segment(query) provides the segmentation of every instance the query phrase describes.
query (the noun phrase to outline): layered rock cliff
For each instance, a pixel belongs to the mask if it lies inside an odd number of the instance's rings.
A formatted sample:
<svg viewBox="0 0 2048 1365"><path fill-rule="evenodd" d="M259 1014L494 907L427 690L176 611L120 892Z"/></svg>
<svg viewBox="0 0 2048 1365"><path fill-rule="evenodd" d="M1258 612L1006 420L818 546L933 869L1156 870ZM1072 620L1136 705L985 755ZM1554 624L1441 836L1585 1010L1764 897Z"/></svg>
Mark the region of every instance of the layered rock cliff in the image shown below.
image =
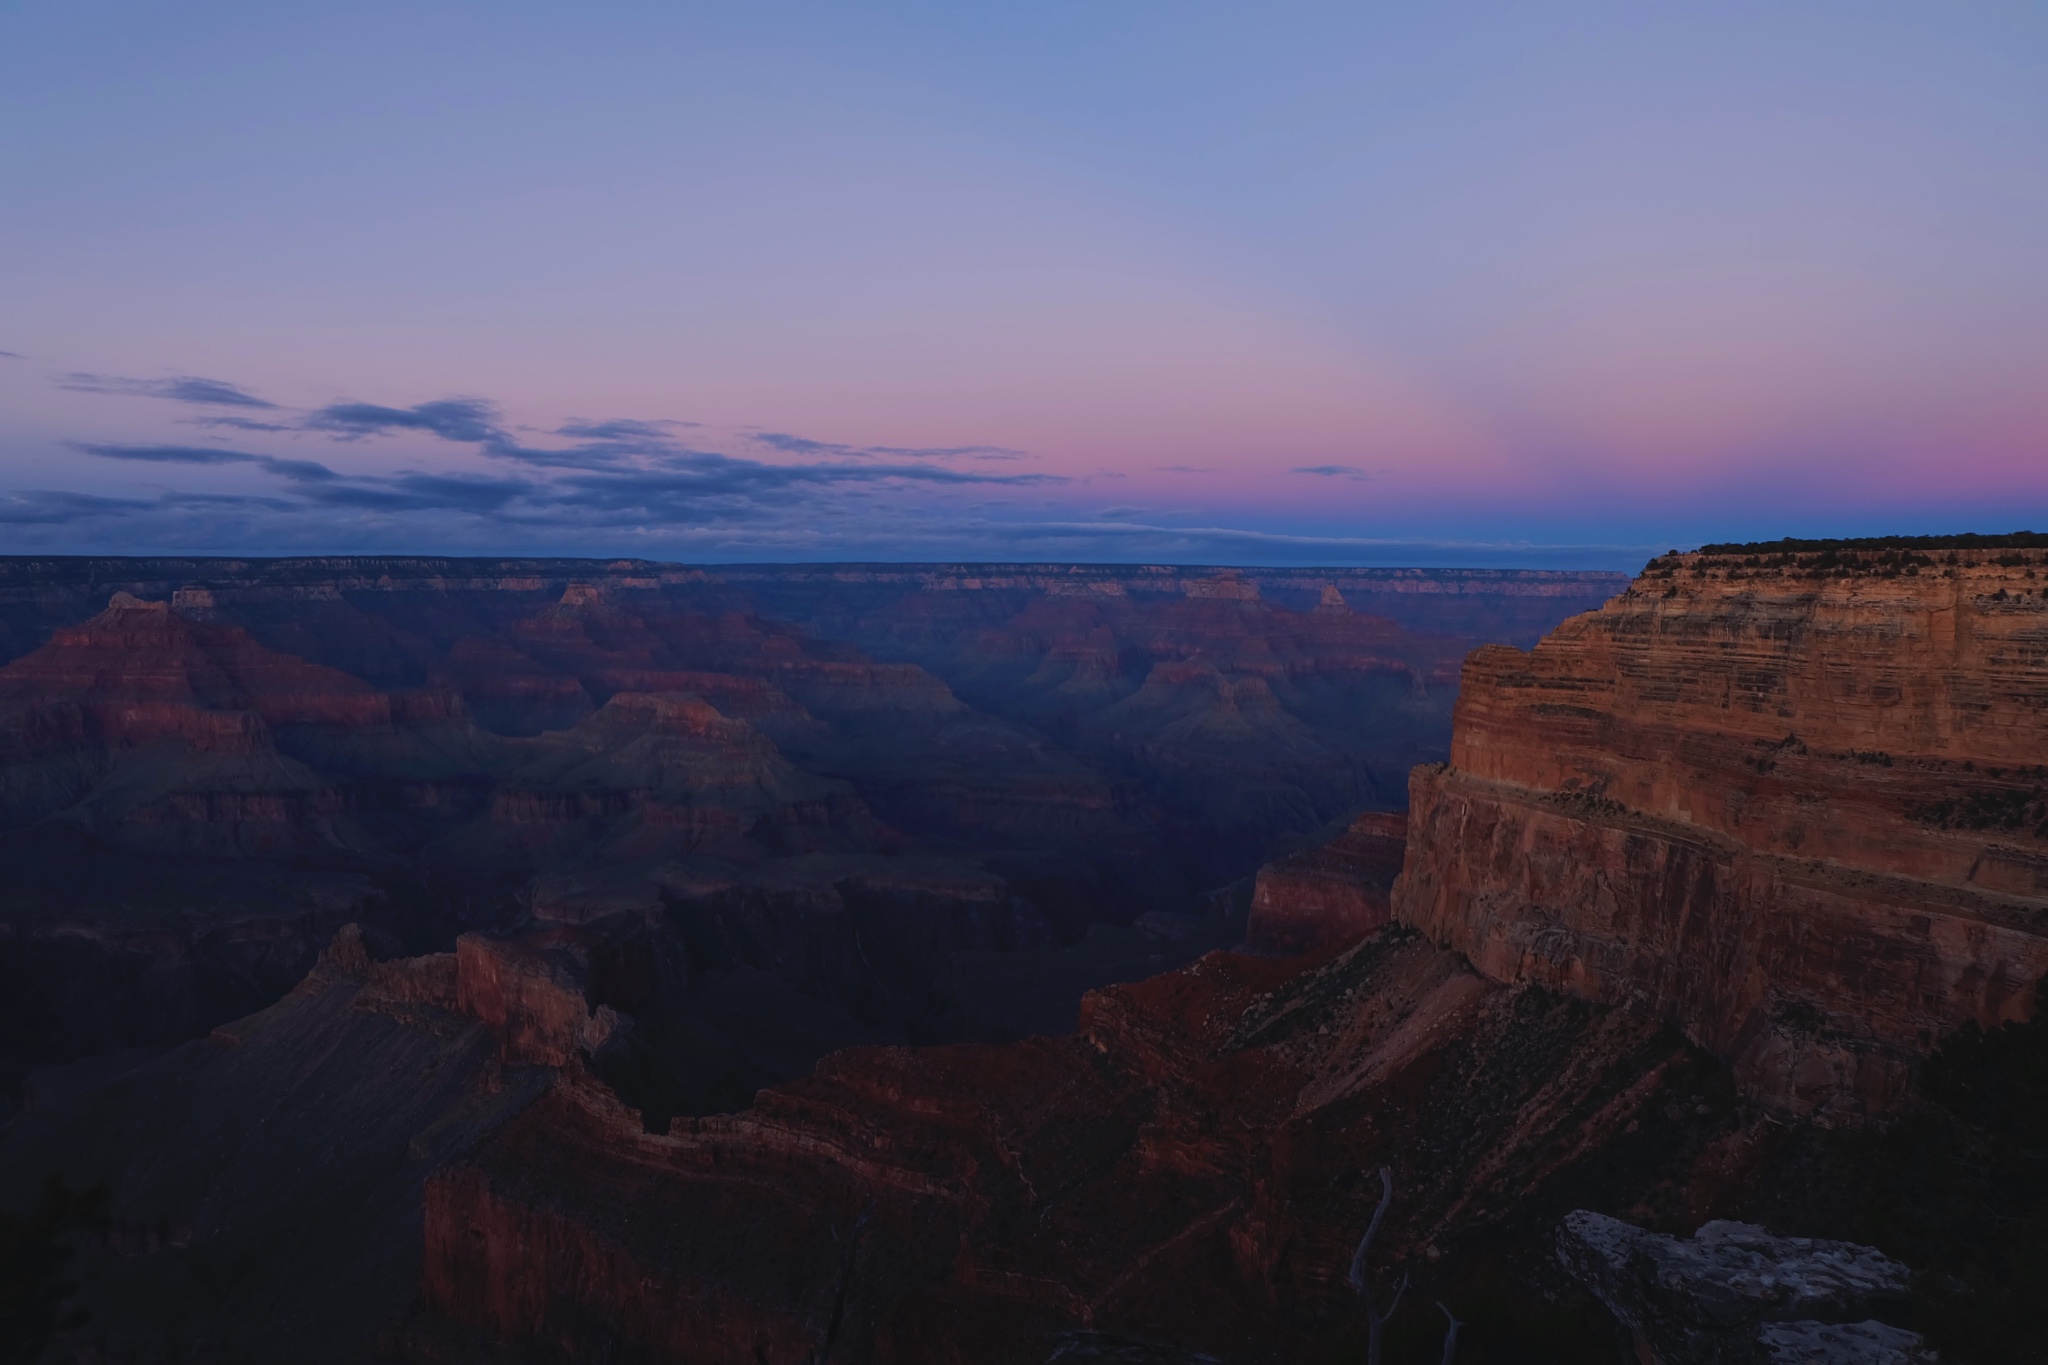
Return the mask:
<svg viewBox="0 0 2048 1365"><path fill-rule="evenodd" d="M1406 846L1407 818L1399 813L1367 812L1332 841L1266 865L1257 874L1246 929L1246 946L1256 951L1298 953L1342 943L1383 927L1391 917L1391 889L1401 869Z"/></svg>
<svg viewBox="0 0 2048 1365"><path fill-rule="evenodd" d="M1603 609L1566 622L1528 652L1498 645L1477 650L1466 663L1449 764L1418 769L1411 782L1411 836L1393 913L1503 982L1534 982L1669 1021L1733 1065L1742 1085L1781 1112L1855 1121L1899 1102L1915 1058L1956 1027L2023 1017L2048 963L2048 553L2038 548L1918 548L1738 547L1663 557Z"/></svg>

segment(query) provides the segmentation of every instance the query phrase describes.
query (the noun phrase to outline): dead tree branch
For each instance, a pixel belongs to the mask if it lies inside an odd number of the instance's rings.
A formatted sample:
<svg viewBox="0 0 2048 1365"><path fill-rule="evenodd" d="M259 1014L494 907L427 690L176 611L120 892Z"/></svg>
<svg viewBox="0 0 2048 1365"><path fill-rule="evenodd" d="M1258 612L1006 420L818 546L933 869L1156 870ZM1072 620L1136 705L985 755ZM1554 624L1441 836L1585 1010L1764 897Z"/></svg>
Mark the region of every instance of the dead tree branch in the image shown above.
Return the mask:
<svg viewBox="0 0 2048 1365"><path fill-rule="evenodd" d="M1437 1305L1447 1319L1448 1324L1441 1365L1454 1365L1459 1329L1463 1325L1440 1300Z"/></svg>
<svg viewBox="0 0 2048 1365"><path fill-rule="evenodd" d="M1379 1307L1376 1292L1372 1285L1368 1262L1369 1252L1393 1199L1393 1184L1390 1167L1382 1167L1378 1172L1382 1191L1380 1200L1353 1257L1347 1280L1364 1305L1368 1328L1368 1365L1382 1365L1384 1330L1386 1324L1398 1309L1410 1282L1405 1271L1384 1311Z"/></svg>

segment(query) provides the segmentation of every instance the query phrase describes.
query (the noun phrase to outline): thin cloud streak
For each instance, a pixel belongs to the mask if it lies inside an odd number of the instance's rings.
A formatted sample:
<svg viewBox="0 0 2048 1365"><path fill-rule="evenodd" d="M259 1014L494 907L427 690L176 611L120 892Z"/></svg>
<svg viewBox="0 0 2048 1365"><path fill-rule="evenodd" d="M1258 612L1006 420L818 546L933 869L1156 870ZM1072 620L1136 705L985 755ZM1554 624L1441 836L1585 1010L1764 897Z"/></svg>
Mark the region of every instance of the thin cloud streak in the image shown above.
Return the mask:
<svg viewBox="0 0 2048 1365"><path fill-rule="evenodd" d="M937 447L860 446L820 441L785 433L761 432L751 436L754 441L785 453L863 458L872 457L939 459L1015 460L1029 458L1024 451L1003 447L982 445Z"/></svg>
<svg viewBox="0 0 2048 1365"><path fill-rule="evenodd" d="M622 441L645 441L664 442L670 440L669 428L700 428L702 423L665 419L648 421L633 419L608 419L599 421L577 420L568 422L554 429L554 434L577 439L613 442Z"/></svg>
<svg viewBox="0 0 2048 1365"><path fill-rule="evenodd" d="M241 407L256 409L275 409L278 405L258 397L226 381L191 376L154 380L81 373L73 373L58 377L54 382L57 388L79 392L156 398L196 405Z"/></svg>
<svg viewBox="0 0 2048 1365"><path fill-rule="evenodd" d="M136 446L96 444L78 444L73 447L100 458L160 464L216 465L239 464L253 465L273 474L299 482L329 482L342 477L329 467L314 461L286 459L219 448L166 445Z"/></svg>
<svg viewBox="0 0 2048 1365"><path fill-rule="evenodd" d="M223 429L256 433L274 434L300 431L301 427L294 423L265 421L234 416L210 416L183 420L187 424L209 429Z"/></svg>

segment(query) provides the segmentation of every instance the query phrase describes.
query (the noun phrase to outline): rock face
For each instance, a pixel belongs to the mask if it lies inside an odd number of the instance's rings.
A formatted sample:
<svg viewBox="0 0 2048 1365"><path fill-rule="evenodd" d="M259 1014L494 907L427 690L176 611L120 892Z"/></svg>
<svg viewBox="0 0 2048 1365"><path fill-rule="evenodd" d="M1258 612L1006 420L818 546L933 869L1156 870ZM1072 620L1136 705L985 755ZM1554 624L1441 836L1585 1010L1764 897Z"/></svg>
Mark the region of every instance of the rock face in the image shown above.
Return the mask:
<svg viewBox="0 0 2048 1365"><path fill-rule="evenodd" d="M1602 610L1569 620L1529 652L1499 646L1478 649L1466 663L1449 764L1418 769L1411 781L1411 839L1393 913L1501 981L1532 981L1667 1020L1733 1064L1744 1087L1781 1112L1853 1121L1897 1104L1914 1058L1957 1025L2023 1018L2048 964L2048 561L2040 549L1715 553L1666 556Z"/></svg>
<svg viewBox="0 0 2048 1365"><path fill-rule="evenodd" d="M69 1361L286 1360L352 1365L371 1358L378 1334L418 1290L423 1178L546 1091L553 1073L506 1058L492 1029L455 1009L453 955L373 963L358 934L344 933L307 979L269 1008L194 1040L149 1055L134 1049L39 1075L30 1087L31 1109L0 1129L0 1208L19 1209L42 1179L61 1171L73 1187L105 1184L111 1195L107 1235L84 1246L74 1269L91 1322L49 1358Z"/></svg>
<svg viewBox="0 0 2048 1365"><path fill-rule="evenodd" d="M1593 1291L1635 1336L1638 1354L1655 1365L1743 1365L1808 1361L1821 1365L1880 1365L1932 1361L1917 1335L1876 1319L1905 1311L1909 1272L1872 1248L1843 1242L1774 1236L1760 1227L1731 1221L1709 1221L1690 1240L1650 1233L1614 1218L1582 1210L1566 1217L1558 1235L1558 1259L1573 1276Z"/></svg>
<svg viewBox="0 0 2048 1365"><path fill-rule="evenodd" d="M1408 822L1403 814L1367 812L1334 841L1264 866L1257 875L1246 930L1246 946L1259 952L1304 953L1354 939L1386 925L1390 917L1390 893L1402 867Z"/></svg>
<svg viewBox="0 0 2048 1365"><path fill-rule="evenodd" d="M763 1091L745 1113L675 1120L656 1131L573 1065L544 1098L426 1184L425 1314L407 1329L413 1355L430 1360L453 1332L514 1352L537 1343L628 1358L787 1362L808 1358L831 1312L845 1237L865 1208L871 1212L846 1307L848 1359L989 1365L1059 1358L1288 1360L1340 1341L1357 1310L1342 1277L1378 1190L1363 1173L1392 1162L1401 1194L1383 1237L1390 1263L1448 1267L1542 1239L1588 1180L1623 1202L1686 1186L1717 1149L1692 1119L1702 1059L1657 1025L1536 990L1494 985L1412 933L1393 928L1337 955L1283 960L1218 952L1181 971L1089 995L1078 1034L997 1046L853 1049L828 1056L809 1077Z"/></svg>
<svg viewBox="0 0 2048 1365"><path fill-rule="evenodd" d="M830 1317L854 1221L870 1210L846 1303L846 1358L914 1365L1105 1359L1268 1361L1341 1339L1355 1311L1341 1278L1377 1191L1360 1172L1394 1162L1402 1195L1382 1240L1421 1270L1538 1242L1590 1178L1629 1201L1683 1186L1716 1149L1712 1131L1675 1117L1704 1061L1655 1025L1541 992L1496 986L1415 935L1395 928L1335 955L1279 960L1218 952L1187 969L1088 996L1078 1034L1002 1045L855 1048L828 1056L808 1078L764 1090L743 1113L667 1120L638 1105L631 1050L665 1028L646 930L625 917L516 935L463 935L454 952L379 960L365 931L345 927L302 984L271 1008L159 1055L130 1054L38 1075L31 1111L0 1130L0 1208L13 1208L52 1170L111 1187L114 1235L84 1262L92 1324L67 1343L73 1359L498 1359L599 1357L780 1364L808 1358Z"/></svg>

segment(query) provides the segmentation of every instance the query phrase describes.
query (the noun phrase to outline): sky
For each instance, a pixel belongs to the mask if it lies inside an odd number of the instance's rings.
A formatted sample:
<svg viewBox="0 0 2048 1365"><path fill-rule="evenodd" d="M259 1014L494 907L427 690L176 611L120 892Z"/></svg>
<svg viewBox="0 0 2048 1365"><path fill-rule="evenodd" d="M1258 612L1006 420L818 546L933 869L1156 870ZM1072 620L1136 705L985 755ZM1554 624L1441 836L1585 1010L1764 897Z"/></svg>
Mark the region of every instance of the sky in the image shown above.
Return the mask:
<svg viewBox="0 0 2048 1365"><path fill-rule="evenodd" d="M1871 0L1387 3L874 0L870 3L253 3L8 0L0 20L0 553L593 553L703 562L932 559L1631 567L1666 547L1785 536L2048 528L2048 4Z"/></svg>

